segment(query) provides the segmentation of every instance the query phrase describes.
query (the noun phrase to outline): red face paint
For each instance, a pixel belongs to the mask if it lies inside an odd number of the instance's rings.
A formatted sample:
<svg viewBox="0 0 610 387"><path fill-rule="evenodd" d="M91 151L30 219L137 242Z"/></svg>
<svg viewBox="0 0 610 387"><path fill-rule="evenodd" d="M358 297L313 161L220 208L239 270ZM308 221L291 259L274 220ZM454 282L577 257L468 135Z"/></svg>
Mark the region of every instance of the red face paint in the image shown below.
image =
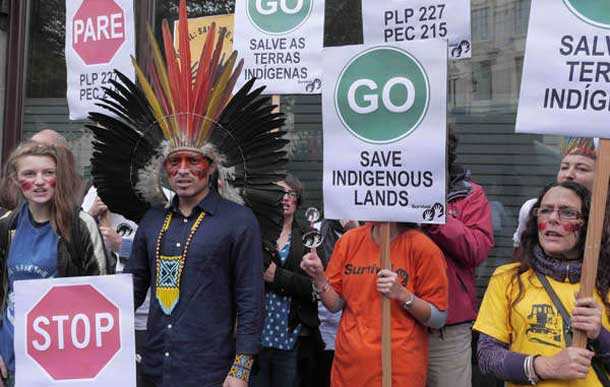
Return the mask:
<svg viewBox="0 0 610 387"><path fill-rule="evenodd" d="M210 164L209 160L205 157L198 153L189 151L180 151L170 155L165 162L166 169L169 177L175 177L181 170L190 172L194 176L201 179L206 175Z"/></svg>
<svg viewBox="0 0 610 387"><path fill-rule="evenodd" d="M33 186L33 182L31 180L27 179L20 179L19 182L20 188L22 192L26 192L32 190Z"/></svg>
<svg viewBox="0 0 610 387"><path fill-rule="evenodd" d="M540 222L542 223L538 223L538 230L541 231L545 231L547 227L547 225L548 224Z"/></svg>
<svg viewBox="0 0 610 387"><path fill-rule="evenodd" d="M566 232L573 232L580 231L582 227L582 225L578 223L566 223L568 224L563 224L563 227Z"/></svg>
<svg viewBox="0 0 610 387"><path fill-rule="evenodd" d="M49 186L53 188L56 186L56 180L55 176L48 175L46 176L43 175L40 179L36 176L32 177L29 176L18 180L19 185L22 192L26 192L32 190L38 184L44 185L45 183L50 185Z"/></svg>

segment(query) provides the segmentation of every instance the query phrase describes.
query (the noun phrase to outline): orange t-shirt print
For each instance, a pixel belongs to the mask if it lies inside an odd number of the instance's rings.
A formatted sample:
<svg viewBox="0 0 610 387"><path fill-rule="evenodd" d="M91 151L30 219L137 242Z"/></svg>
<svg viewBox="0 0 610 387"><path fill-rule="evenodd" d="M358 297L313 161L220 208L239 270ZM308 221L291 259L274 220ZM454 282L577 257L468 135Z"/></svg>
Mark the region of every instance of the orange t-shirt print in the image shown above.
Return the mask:
<svg viewBox="0 0 610 387"><path fill-rule="evenodd" d="M376 289L377 273L380 269L380 249L371 236L371 225L366 225L348 232L338 241L326 272L331 285L346 302L337 335L335 355L331 377L333 387L381 387L381 296ZM433 304L440 310L447 310L448 288L445 260L441 251L427 236L417 230L409 230L392 240L390 250L393 271L397 272L402 285L419 297ZM428 330L416 321L397 301L392 306L392 371L393 387L425 387L428 352Z"/></svg>

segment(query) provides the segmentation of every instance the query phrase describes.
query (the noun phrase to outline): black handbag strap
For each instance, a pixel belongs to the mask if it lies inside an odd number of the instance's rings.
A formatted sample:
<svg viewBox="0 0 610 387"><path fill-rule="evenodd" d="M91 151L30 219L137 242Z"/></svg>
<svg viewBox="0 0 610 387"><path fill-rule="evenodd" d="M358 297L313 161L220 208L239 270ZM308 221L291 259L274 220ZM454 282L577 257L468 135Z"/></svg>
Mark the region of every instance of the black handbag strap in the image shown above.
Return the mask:
<svg viewBox="0 0 610 387"><path fill-rule="evenodd" d="M538 272L534 271L537 277L545 289L562 318L563 322L563 329L564 339L567 347L571 346L573 333L570 321L570 315L545 276ZM596 356L592 361L591 365L601 383L605 387L610 387L610 380L602 362L600 362L598 357Z"/></svg>
<svg viewBox="0 0 610 387"><path fill-rule="evenodd" d="M554 304L562 318L563 322L563 334L566 345L566 347L572 346L572 328L570 323L571 319L569 314L554 290L545 276L538 272L534 271L536 275Z"/></svg>

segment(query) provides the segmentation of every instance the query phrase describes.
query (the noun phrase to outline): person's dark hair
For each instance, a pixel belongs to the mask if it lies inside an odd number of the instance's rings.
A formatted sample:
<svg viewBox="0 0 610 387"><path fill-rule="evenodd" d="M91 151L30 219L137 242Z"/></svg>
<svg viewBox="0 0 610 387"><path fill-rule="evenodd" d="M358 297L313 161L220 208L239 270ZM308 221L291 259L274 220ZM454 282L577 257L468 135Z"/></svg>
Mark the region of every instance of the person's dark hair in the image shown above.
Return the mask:
<svg viewBox="0 0 610 387"><path fill-rule="evenodd" d="M447 157L448 169L450 172L457 158L457 154L458 138L456 134L456 128L454 124L449 124L447 128Z"/></svg>
<svg viewBox="0 0 610 387"><path fill-rule="evenodd" d="M291 174L287 174L285 178L283 180L291 189L297 193L297 207L301 206L303 202L304 190L304 186L302 182L301 182L299 178Z"/></svg>
<svg viewBox="0 0 610 387"><path fill-rule="evenodd" d="M552 183L546 186L541 193L532 209L530 210L526 228L521 238L521 252L518 258L519 266L511 281L513 285L516 283L518 291L517 296L511 303L511 309L523 298L523 286L520 275L532 268L532 261L534 254L534 249L539 245L538 232L538 223L534 213L540 206L542 199L551 188L558 187L562 187L570 190L577 194L581 200L582 226L577 244L578 255L582 259L584 252L590 208L590 193L586 187L572 181L565 181ZM599 268L596 281L596 288L599 295L608 310L610 310L610 304L607 297L610 285L610 249L608 249L608 228L605 226L599 260Z"/></svg>
<svg viewBox="0 0 610 387"><path fill-rule="evenodd" d="M528 214L528 220L525 231L522 235L521 243L522 249L519 259L521 263L525 262L529 263L529 261L533 255L534 248L539 244L538 237L538 223L534 213L540 205L542 199L550 189L557 187L562 187L571 190L578 195L581 200L582 208L581 208L583 224L581 229L580 238L577 244L577 248L580 256L584 253L584 248L587 229L587 224L589 215L590 199L590 193L586 187L572 181L564 181L563 183L555 182L548 185L543 189L536 202Z"/></svg>

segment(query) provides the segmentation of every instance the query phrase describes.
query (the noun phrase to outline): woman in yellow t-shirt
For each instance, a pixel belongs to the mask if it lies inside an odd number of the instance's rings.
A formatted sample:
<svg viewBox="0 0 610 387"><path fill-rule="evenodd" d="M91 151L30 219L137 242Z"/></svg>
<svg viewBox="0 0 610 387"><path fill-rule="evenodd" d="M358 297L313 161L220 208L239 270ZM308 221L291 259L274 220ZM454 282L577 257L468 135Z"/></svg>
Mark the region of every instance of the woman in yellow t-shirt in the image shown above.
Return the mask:
<svg viewBox="0 0 610 387"><path fill-rule="evenodd" d="M300 266L312 277L314 287L325 306L332 312L344 310L337 333L335 353L331 374L331 386L336 387L380 387L382 375L381 364L381 296L393 299L391 315L392 359L392 386L397 387L425 387L428 355L428 336L427 327L440 328L445 322L448 297L448 284L445 262L441 251L426 235L407 224L390 223L391 240L390 251L392 270L380 270L380 238L378 224L370 224L350 230L341 237L337 243L325 274L321 263L316 254L306 254Z"/></svg>
<svg viewBox="0 0 610 387"><path fill-rule="evenodd" d="M563 182L550 184L543 191L530 213L526 230L522 237L522 249L518 263L502 266L495 271L485 294L474 329L480 332L478 347L479 366L483 372L492 374L509 382L509 386L520 384L537 384L547 387L553 386L588 387L608 385L601 381L607 377L606 367L610 358L610 334L608 292L610 280L610 251L604 248L601 253L594 297L574 299L579 286L589 210L590 194L586 188L574 182ZM590 343L590 350L570 347L571 336L570 327L585 331ZM546 287L550 287L558 300L554 301ZM560 303L564 307L567 321L563 318Z"/></svg>

